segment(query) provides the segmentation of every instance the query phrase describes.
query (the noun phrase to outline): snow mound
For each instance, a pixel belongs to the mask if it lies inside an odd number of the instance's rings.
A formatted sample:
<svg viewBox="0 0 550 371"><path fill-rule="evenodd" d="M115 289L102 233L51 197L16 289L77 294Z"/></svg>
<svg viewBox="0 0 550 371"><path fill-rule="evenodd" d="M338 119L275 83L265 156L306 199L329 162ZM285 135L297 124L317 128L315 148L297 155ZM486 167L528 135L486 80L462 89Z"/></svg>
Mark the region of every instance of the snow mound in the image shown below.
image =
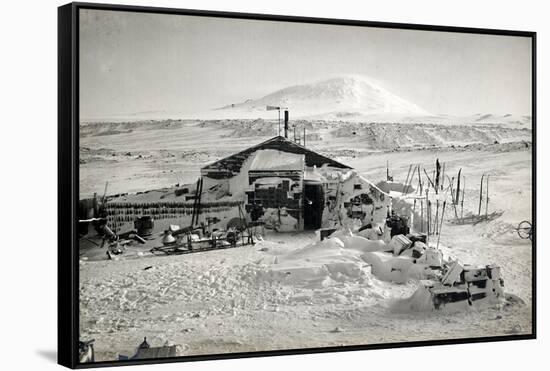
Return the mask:
<svg viewBox="0 0 550 371"><path fill-rule="evenodd" d="M342 237L341 239L344 244L346 249L352 250L361 253L384 251L388 249L386 243L382 240L370 240L361 236L357 235L355 236Z"/></svg>
<svg viewBox="0 0 550 371"><path fill-rule="evenodd" d="M278 286L292 288L292 295L287 299L291 302L300 302L312 304L325 304L329 303L340 304L358 303L368 300L389 297L389 293L377 279L372 276L369 265L364 262L359 255L379 244L357 236L350 236L348 231L339 231L340 237L334 237L310 244L298 250L276 256L274 264L266 265L262 269L257 271L253 278L255 286ZM369 242L373 242L370 246Z"/></svg>
<svg viewBox="0 0 550 371"><path fill-rule="evenodd" d="M361 258L372 266L372 274L381 280L400 284L402 283L406 283L409 279L418 280L430 278L432 274L430 267L424 264L416 264L411 258L404 256L394 256L391 254L383 252L369 252L362 255Z"/></svg>
<svg viewBox="0 0 550 371"><path fill-rule="evenodd" d="M367 266L359 257L357 251L346 249L343 241L336 237L311 244L301 249L277 257L277 263L269 267L262 276L262 279L297 287L320 288L329 286L335 283L354 282L359 283L369 281L370 273Z"/></svg>
<svg viewBox="0 0 550 371"><path fill-rule="evenodd" d="M423 313L435 311L434 307L433 298L430 292L425 287L419 287L410 297L406 298L393 300L390 305L390 312L402 314L409 313ZM457 313L472 310L467 301L459 301L461 302L450 303L439 308L438 311L441 311L449 313Z"/></svg>
<svg viewBox="0 0 550 371"><path fill-rule="evenodd" d="M419 280L432 278L434 274L428 263L419 259L413 259L406 254L396 256L390 252L387 244L381 240L372 240L352 234L349 230L342 229L336 232L329 238L322 241L313 243L284 255L277 256L273 265L269 266L261 279L290 285L313 288L325 287L338 282L352 282L357 283L370 281L374 278L379 280L401 284L411 280Z"/></svg>

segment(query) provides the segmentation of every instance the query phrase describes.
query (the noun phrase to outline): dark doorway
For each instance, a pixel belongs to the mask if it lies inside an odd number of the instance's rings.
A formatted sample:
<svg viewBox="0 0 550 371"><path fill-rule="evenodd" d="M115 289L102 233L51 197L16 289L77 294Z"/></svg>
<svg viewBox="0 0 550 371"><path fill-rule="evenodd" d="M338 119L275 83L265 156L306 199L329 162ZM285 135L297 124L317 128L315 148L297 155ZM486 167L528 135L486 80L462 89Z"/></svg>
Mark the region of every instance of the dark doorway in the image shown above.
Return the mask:
<svg viewBox="0 0 550 371"><path fill-rule="evenodd" d="M304 186L303 215L304 217L304 229L320 229L322 221L322 216L324 205L324 194L322 184L318 183L307 184L307 182Z"/></svg>

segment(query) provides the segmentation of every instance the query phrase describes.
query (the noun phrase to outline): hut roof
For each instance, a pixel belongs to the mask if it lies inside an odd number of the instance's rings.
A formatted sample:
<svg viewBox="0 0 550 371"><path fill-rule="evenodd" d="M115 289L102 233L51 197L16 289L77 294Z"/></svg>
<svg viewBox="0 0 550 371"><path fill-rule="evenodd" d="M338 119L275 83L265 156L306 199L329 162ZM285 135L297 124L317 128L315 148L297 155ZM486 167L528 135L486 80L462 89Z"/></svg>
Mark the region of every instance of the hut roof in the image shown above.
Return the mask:
<svg viewBox="0 0 550 371"><path fill-rule="evenodd" d="M202 168L201 171L204 175L217 178L229 178L239 173L244 161L248 159L251 155L260 150L266 150L270 149L288 153L301 154L305 156L305 165L309 167L315 166L320 167L324 165L344 169L352 169L350 167L327 157L319 154L281 136L277 136L266 141L237 153L217 161Z"/></svg>
<svg viewBox="0 0 550 371"><path fill-rule="evenodd" d="M304 165L305 155L285 152L277 150L267 149L256 151L249 170L275 171L282 170L304 170Z"/></svg>

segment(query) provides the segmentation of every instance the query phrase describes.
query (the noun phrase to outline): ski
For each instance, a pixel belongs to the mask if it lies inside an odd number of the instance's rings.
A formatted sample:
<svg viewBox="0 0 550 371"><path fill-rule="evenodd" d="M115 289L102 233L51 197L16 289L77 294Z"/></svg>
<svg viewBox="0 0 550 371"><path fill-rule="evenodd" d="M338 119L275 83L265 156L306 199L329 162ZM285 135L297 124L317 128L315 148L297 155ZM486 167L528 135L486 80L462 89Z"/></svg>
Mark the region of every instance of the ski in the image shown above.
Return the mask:
<svg viewBox="0 0 550 371"><path fill-rule="evenodd" d="M463 169L459 169L459 171L457 177L457 182L456 195L453 201L457 206L460 198L460 192L461 174L461 170Z"/></svg>
<svg viewBox="0 0 550 371"><path fill-rule="evenodd" d="M482 215L481 214L482 201L483 191L483 183L485 174L482 174L480 188L479 201L478 216Z"/></svg>

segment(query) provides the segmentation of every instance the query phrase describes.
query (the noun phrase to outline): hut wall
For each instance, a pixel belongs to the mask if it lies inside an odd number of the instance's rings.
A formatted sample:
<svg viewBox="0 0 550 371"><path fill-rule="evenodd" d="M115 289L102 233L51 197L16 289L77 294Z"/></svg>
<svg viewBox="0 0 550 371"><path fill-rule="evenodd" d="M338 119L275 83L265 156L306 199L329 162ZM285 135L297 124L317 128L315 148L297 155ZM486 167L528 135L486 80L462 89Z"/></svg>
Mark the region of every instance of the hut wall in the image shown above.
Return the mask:
<svg viewBox="0 0 550 371"><path fill-rule="evenodd" d="M352 225L359 219L363 225L370 223L374 225L379 224L384 222L391 204L391 198L381 192L373 186L359 177L355 170L341 171L336 172L332 171L332 176L325 173L326 183L324 183L325 193L325 209L323 213L323 227L332 227L342 225Z"/></svg>
<svg viewBox="0 0 550 371"><path fill-rule="evenodd" d="M265 211L268 209L277 209L284 208L287 213L293 218L297 220L297 230L303 229L302 201L303 195L303 171L249 171L249 186L246 192L245 207L249 213L256 207L260 207ZM277 180L273 184L269 184L269 179L273 179ZM268 179L267 184L262 181Z"/></svg>
<svg viewBox="0 0 550 371"><path fill-rule="evenodd" d="M193 204L180 202L135 203L125 202L110 202L106 204L107 218L107 225L115 232L125 232L134 229L134 220L141 216L150 216L154 219L155 227L155 232L160 232L168 229L169 225L174 224L184 227L190 225L193 211ZM199 212L199 221L206 222L206 216L214 216L220 219L220 224L223 228L226 222L232 218L239 216L238 205L242 206L242 202L236 201L221 201L219 202L206 202L201 204L201 208Z"/></svg>

